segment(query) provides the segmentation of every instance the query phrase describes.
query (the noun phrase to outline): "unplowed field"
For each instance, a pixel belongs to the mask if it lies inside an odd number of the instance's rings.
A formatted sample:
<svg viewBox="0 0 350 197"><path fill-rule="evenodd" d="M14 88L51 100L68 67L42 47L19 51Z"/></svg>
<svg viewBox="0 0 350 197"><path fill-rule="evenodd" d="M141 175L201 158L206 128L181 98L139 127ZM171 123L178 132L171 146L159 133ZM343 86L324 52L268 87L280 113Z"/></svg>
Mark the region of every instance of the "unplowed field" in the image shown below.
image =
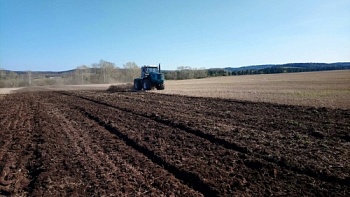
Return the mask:
<svg viewBox="0 0 350 197"><path fill-rule="evenodd" d="M139 92L125 92L109 93L101 91L43 91L11 94L2 98L0 104L0 195L56 196L60 195L73 196L79 195L90 196L112 195L117 196L249 196L272 195L295 196L299 195L314 196L350 196L350 110L303 107L210 98L200 98Z"/></svg>

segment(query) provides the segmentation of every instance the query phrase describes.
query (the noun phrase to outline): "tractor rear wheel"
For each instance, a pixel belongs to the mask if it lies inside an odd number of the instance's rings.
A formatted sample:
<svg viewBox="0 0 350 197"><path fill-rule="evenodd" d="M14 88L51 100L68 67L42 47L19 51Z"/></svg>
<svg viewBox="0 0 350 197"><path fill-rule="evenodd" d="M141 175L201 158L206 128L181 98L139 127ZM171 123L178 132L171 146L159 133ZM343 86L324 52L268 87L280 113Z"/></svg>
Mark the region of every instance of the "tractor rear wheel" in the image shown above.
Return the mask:
<svg viewBox="0 0 350 197"><path fill-rule="evenodd" d="M140 90L142 89L142 83L141 79L134 79L134 89L139 91Z"/></svg>
<svg viewBox="0 0 350 197"><path fill-rule="evenodd" d="M151 90L151 83L149 79L144 79L143 82L143 89L146 90Z"/></svg>

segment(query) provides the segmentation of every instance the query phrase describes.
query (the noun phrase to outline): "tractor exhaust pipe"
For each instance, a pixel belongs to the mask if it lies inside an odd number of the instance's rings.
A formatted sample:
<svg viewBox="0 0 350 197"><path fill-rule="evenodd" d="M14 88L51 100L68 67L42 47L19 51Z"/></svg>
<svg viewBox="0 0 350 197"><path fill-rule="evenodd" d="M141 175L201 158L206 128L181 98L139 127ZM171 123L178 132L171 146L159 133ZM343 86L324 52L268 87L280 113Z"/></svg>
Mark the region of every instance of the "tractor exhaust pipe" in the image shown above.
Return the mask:
<svg viewBox="0 0 350 197"><path fill-rule="evenodd" d="M160 62L159 65L159 74L161 71Z"/></svg>

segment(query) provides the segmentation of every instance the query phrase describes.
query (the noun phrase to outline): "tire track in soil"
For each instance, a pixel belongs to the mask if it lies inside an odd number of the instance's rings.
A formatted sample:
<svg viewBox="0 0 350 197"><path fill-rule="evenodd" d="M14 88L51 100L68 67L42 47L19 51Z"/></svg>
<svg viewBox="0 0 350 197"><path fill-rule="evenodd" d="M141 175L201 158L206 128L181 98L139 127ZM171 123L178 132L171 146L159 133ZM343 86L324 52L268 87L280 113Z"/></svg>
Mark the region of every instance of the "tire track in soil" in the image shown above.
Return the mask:
<svg viewBox="0 0 350 197"><path fill-rule="evenodd" d="M64 135L59 124L56 124L60 121L49 115L44 105L40 104L38 108L38 112L35 117L36 130L35 139L36 144L34 154L28 167L31 177L31 181L28 187L29 195L34 196L49 196L66 195L89 194L90 191L86 191L86 182L83 181L85 175L87 177L92 176L89 172L98 167L97 165L93 166L81 166L81 164L85 158L79 156L71 142L67 141L67 136Z"/></svg>
<svg viewBox="0 0 350 197"><path fill-rule="evenodd" d="M104 101L98 101L91 98L74 94L70 94L65 92L62 94L73 96L87 100L108 107L110 107L150 119L163 124L180 129L209 141L220 145L226 148L243 153L244 154L273 163L284 169L292 171L299 174L303 174L326 182L333 183L337 183L345 186L350 184L350 177L345 175L341 178L335 175L329 174L329 171L319 170L315 170L313 166L307 166L299 167L299 165L290 162L287 158L283 157L280 158L276 157L271 157L268 153L262 154L259 152L255 154L256 150L251 150L234 142L223 139L213 134L209 134L202 130L190 127L183 123L178 121L174 122L169 116L165 118L163 114L161 116L157 114L152 113L148 113L144 111L134 110L137 108L132 108L117 106Z"/></svg>
<svg viewBox="0 0 350 197"><path fill-rule="evenodd" d="M242 117L238 116L235 118L245 118L255 114L256 113L263 114L267 111L271 112L278 121L291 118L295 120L315 123L320 123L320 117L321 119L321 123L325 126L330 123L329 119L339 118L344 119L344 115L349 116L349 110L339 109L330 109L322 107L308 107L289 105L270 103L255 102L235 100L230 99L198 97L193 97L177 95L166 95L149 93L145 93L143 99L152 100L156 102L168 102L170 109L175 110L184 109L184 111L198 110L200 113L207 112L207 115L214 117L218 115L223 118L225 118L226 114L224 109L241 112ZM269 122L269 116L264 116L255 120L261 122ZM337 123L342 126L350 125L346 121L342 121ZM127 99L140 99L140 97L132 97L128 96ZM174 104L172 101L167 101L173 99L181 101ZM210 108L206 103L209 101L214 101L210 104ZM246 108L246 106L251 106L253 107ZM108 93L104 93L103 95L108 95ZM298 114L293 112L298 111ZM230 114L234 116L236 114ZM343 116L339 116L341 113Z"/></svg>
<svg viewBox="0 0 350 197"><path fill-rule="evenodd" d="M250 160L248 160L244 163L248 166L247 167L255 168L254 169L258 166L258 168L262 168L260 167L265 165L264 164L258 161ZM96 113L92 113L94 114L111 114L111 112L110 111L102 112L104 111L103 108L101 108L99 107L100 110ZM101 120L99 119L96 121L101 122ZM110 125L108 124L106 122L104 123L103 124ZM90 106L89 110L93 109ZM82 110L84 110L84 108L79 108ZM90 116L91 114L91 113L89 114ZM80 100L79 102L81 102ZM128 133L127 135L129 135ZM86 112L86 109L85 110ZM265 166L266 168L266 165Z"/></svg>
<svg viewBox="0 0 350 197"><path fill-rule="evenodd" d="M293 130L299 130L310 136L312 140L323 145L333 146L343 142L336 138L331 137L328 130L332 128L332 133L342 131L348 133L346 128L350 126L347 120L350 118L350 112L347 110L335 110L323 108L310 108L294 106L278 105L267 103L260 103L236 101L222 99L194 98L186 99L186 97L175 95L170 96L161 95L167 98L173 98L172 102L166 99L157 99L160 95L148 94L143 94L138 97L128 97L124 100L136 100L140 101L140 98L145 99L142 103L146 102L153 106L159 103L174 103L168 107L171 112L176 111L176 116L185 116L180 119L186 119L194 114L201 116L206 116L210 117L210 123L213 122L213 126L220 128L215 130L214 134L224 137L234 137L234 135L223 135L233 133L217 124L225 123L223 125L237 124L234 122L237 118L240 122L239 125L244 125L244 128L256 128L248 132L250 136L264 131L264 135L271 133L271 128L279 129L272 132L275 138L277 132L281 132L285 137L289 138L289 130L293 135ZM297 121L302 121L304 125L296 127L292 124L285 124L285 119ZM122 105L123 99L118 98L126 95L116 94L117 99L111 96L105 99L109 101L114 100L118 100L118 104ZM192 109L184 107L184 108L177 106L180 104L192 106ZM235 111L237 113L228 113L225 110ZM200 123L193 127L202 127ZM155 111L162 116L165 115L160 112ZM204 104L209 101L211 101L209 105ZM107 93L102 94L102 99ZM268 132L263 128L269 128ZM94 96L98 99L98 94ZM173 101L178 99L178 103ZM252 121L250 117L255 117ZM332 126L337 123L337 127ZM327 137L327 142L323 139ZM249 123L245 125L246 120ZM253 107L245 107L250 105ZM266 112L270 113L267 116ZM256 114L260 115L257 118ZM153 100L153 102L146 101ZM137 108L137 102L135 108ZM282 138L278 140L284 140Z"/></svg>
<svg viewBox="0 0 350 197"><path fill-rule="evenodd" d="M142 93L141 96L132 96L136 93L111 94L100 91L96 94L91 94L91 92L84 91L80 92L85 95L92 96L98 100L111 100L111 95L117 98L118 102L126 101L134 103L136 107L143 103L149 103L152 105L158 105L167 106L168 111L175 112L177 116L184 116L185 119L194 115L202 117L207 117L207 121L216 123L217 122L225 123L224 127L219 127L222 135L228 132L227 125L235 124L235 128L244 129L249 128L253 130L263 131L267 133L271 132L271 127L277 131L283 130L284 135L288 131L297 130L307 135L314 140L320 140L324 142L323 138L332 139L339 143L339 138L343 142L349 142L349 133L343 129L349 127L350 125L347 121L350 117L350 110L338 110L322 108L303 107L286 105L280 105L268 103L260 103L234 100L192 97L188 97L176 95L167 95L147 93ZM210 105L206 104L210 101ZM230 113L232 112L240 112L238 113ZM256 134L254 132L249 134Z"/></svg>
<svg viewBox="0 0 350 197"><path fill-rule="evenodd" d="M207 133L208 128L219 128L210 133L222 139L228 139L229 142L254 140L250 148L252 152L258 153L267 159L278 162L285 167L287 165L292 167L300 173L307 173L311 176L316 176L323 177L322 180L339 181L344 184L348 184L350 173L344 174L343 166L350 166L347 160L350 147L348 143L338 140L340 139L324 133L330 128L329 124L340 123L335 129L337 132L341 131L345 132L350 125L346 119L350 118L350 111L342 110L321 109L289 106L276 105L265 103L257 105L257 103L242 103L245 105L252 105L252 107L245 107L244 110L239 102L219 99L218 102L210 102L209 106L201 107L205 109L199 112L209 117L211 121L206 122L205 127L199 122L189 125L190 128L196 128ZM263 112L263 109L270 114L259 113L259 118L255 118L255 123L249 122L251 128L263 128L261 130L244 129L244 133L241 128L236 128L235 133L217 124L223 123L224 125L237 124L231 118L227 118L226 110L234 111L239 106L244 113L229 113L239 117L242 114L257 117L251 110ZM202 102L206 98L195 98L193 99L182 99L187 103L192 103L194 109L190 110L180 109L172 110L174 106L170 107L170 112L179 111L175 113L177 120L179 116L189 117L193 116L193 111L198 112L198 105L194 104L198 101ZM306 126L312 128L301 128L302 133L305 133L310 137L300 136L300 127L288 127L282 119L294 119L295 117L297 121L302 120ZM305 160L299 160L291 162L287 161L296 154L308 157L308 162L305 167ZM162 119L169 119L168 113L164 115L163 112L155 111ZM278 143L260 140L269 134L270 138ZM271 157L268 155L276 155L276 152L281 152L282 158ZM325 146L329 151L322 151L322 158L318 153L319 150L325 150ZM155 95L146 94L147 99L151 99ZM274 131L267 132L265 128L274 129ZM271 145L275 145L275 151L271 151ZM323 163L325 167L319 167L318 163ZM309 114L314 115L316 113L316 118L311 118ZM297 143L289 141L297 139ZM280 148L281 143L287 145ZM330 170L328 166L334 166ZM314 169L315 165L320 168ZM326 122L330 122L325 124L327 117L329 118ZM292 130L297 128L297 132ZM191 114L186 116L182 114ZM292 117L286 117L287 114ZM181 118L183 121L187 118ZM322 130L319 125L322 125ZM315 123L321 120L321 122Z"/></svg>
<svg viewBox="0 0 350 197"><path fill-rule="evenodd" d="M297 166L296 170L302 173L305 171L312 176L322 176L323 180L338 181L348 185L350 173L344 174L344 169L349 169L349 163L346 159L350 153L346 150L350 149L350 144L341 140L337 137L330 135L329 129L331 128L333 132L347 132L347 129L350 125L347 120L350 116L349 110L336 110L321 108L311 108L294 106L276 105L268 103L238 102L230 100L217 99L216 102L211 101L209 105L203 105L203 101L210 100L205 98L182 99L186 103L190 103L194 105L194 110L188 110L177 108L178 113L174 113L177 117L194 111L198 111L211 119L210 123L205 126L212 124L211 128L220 127L209 133L223 139L228 139L229 142L255 140L251 147L252 152L262 155L269 160L273 160L282 164L292 162L287 160L296 154L306 156L308 159L306 167L304 159L295 161L290 164L293 168ZM248 128L261 128L261 130L256 130L246 129L243 133L240 129L235 132L230 131L218 126L218 122L226 124L237 124L232 117L239 117L243 114L243 116L251 116L256 118L253 121L249 120L247 124L251 126L243 125ZM285 124L284 119L298 121L302 121L303 125L297 127ZM199 122L187 126L207 132L207 129ZM271 157L268 155L274 155L279 151L284 156L281 158ZM158 111L156 112L162 119L166 119L168 114L165 115ZM225 110L238 111L238 113L228 113L234 116L228 116ZM266 135L270 135L270 141L261 141ZM199 110L195 103L199 101L203 110ZM150 94L143 95L151 100L154 95ZM275 152L270 149L272 144L275 144ZM305 133L310 137L300 136L300 133ZM320 167L318 163L323 163L325 167ZM271 143L271 139L276 141L278 143ZM244 122L246 118L238 118ZM331 125L337 123L337 128ZM289 142L297 139L299 142ZM322 150L322 155L319 155L319 150ZM242 132L243 136L238 138ZM334 166L331 169L327 166ZM281 144L286 146L280 147ZM191 117L191 114L186 117ZM186 121L186 118L181 119ZM266 128L271 131L268 132ZM318 168L314 169L316 165Z"/></svg>
<svg viewBox="0 0 350 197"><path fill-rule="evenodd" d="M167 106L167 111L175 112L177 118L186 119L194 115L206 118L207 123L212 123L219 129L215 130L216 135L220 135L231 134L229 125L235 124L234 129L245 129L250 128L251 132L248 134L253 135L262 131L266 134L271 133L271 128L276 132L280 132L284 135L291 131L298 130L298 133L307 134L312 140L316 140L326 144L331 141L330 145L348 142L347 138L349 138L346 128L350 126L347 120L350 116L349 110L334 110L323 108L311 108L283 105L279 105L268 103L263 103L245 102L233 100L191 97L187 97L176 95L163 95L148 93L143 93L138 96L128 96L136 93L128 94L111 94L100 92L93 94L84 91L80 93L99 100L112 101L116 99L121 106L123 102L133 102L135 108L140 107L140 103L148 103L154 106ZM196 127L205 126L199 122ZM219 121L223 126L217 124ZM226 136L230 138L235 136ZM327 137L327 141L323 140ZM163 114L158 111L157 113Z"/></svg>
<svg viewBox="0 0 350 197"><path fill-rule="evenodd" d="M185 184L206 196L217 196L218 192L202 181L196 174L179 169L175 166L168 163L163 158L158 156L155 152L148 149L140 145L135 141L113 127L107 124L96 116L87 112L83 108L78 110L84 111L84 113L87 117L96 122L110 132L115 134L121 139L129 146L144 155L154 163L162 167L166 170L171 173L177 178L185 183Z"/></svg>
<svg viewBox="0 0 350 197"><path fill-rule="evenodd" d="M112 144L116 142L114 139L104 140L100 140L109 133L113 135L111 132L101 127L110 127L120 132L140 146L154 152L154 154L164 159L167 163L172 162L176 168L193 173L192 169L186 167L190 166L185 160L177 162L173 154L177 152L171 149L178 145L178 149L182 151L182 156L189 152L195 160L190 162L199 163L198 169L205 169L211 164L206 165L202 162L216 162L211 159L222 156L216 149L210 150L206 150L207 148L220 147L209 141L180 129L157 122L148 117L145 117L106 106L90 103L80 99L65 99L72 96L57 96L57 93L42 93L34 95L32 99L37 101L43 99L49 103L53 100L60 100L52 105L46 103L45 108L39 105L35 107L38 110L34 117L35 127L31 132L35 134L28 137L21 133L17 136L11 136L21 146L7 146L17 154L21 151L21 155L28 154L30 157L27 167L31 180L27 191L30 195L51 194L59 194L57 193L48 193L47 190L52 191L61 191L60 195L88 194L93 195L93 189L102 189L100 188L86 189L90 183L79 180L95 180L96 184L102 178L88 172L95 167L91 166L86 166L85 160L80 159L78 162L70 161L79 156L70 141L64 142L56 142L68 139L67 134L59 129L55 130L51 127L65 126L65 122L69 122L71 129L75 130L71 138L78 136L91 146L86 145L94 154L108 161L107 157L116 158L111 152L113 148ZM237 195L247 195L252 194L252 191L246 190L239 193L237 188L241 188L245 189L255 187L263 189L261 195L310 195L327 196L330 194L342 196L348 196L349 192L349 186L325 183L281 169L277 166L250 156L246 154L242 154L238 153L239 158L230 158L231 150L227 148L229 157L220 160L214 166L221 168L222 164L230 168L230 162L236 160L245 170L234 172L231 179L244 181L228 188L238 193L231 193ZM204 158L183 146L183 143L190 143L192 142L200 148L201 152L210 153L216 155ZM151 129L149 134L140 127L134 119L149 123ZM65 108L59 113L52 110L59 102L61 106L72 106L72 109ZM165 128L169 127L171 129L159 134L153 130L160 127ZM283 188L273 188L281 184L274 181L282 182L287 179L291 179ZM227 180L223 182L219 179L215 179L210 183L215 183L220 185L229 184ZM91 142L84 137L95 137L95 128L103 133L103 135L99 133ZM73 183L73 187L67 187L59 188L58 184ZM21 140L22 138L29 142L37 142L37 145L32 147ZM56 174L66 178L60 182L54 179ZM218 190L220 195L229 194L218 187L213 187ZM86 136L79 133L82 131L88 131L90 126L94 131L89 131ZM200 171L197 174L203 182L207 183ZM26 148L26 153L23 152L22 144L30 146ZM77 142L78 147L84 149L85 145ZM64 115L66 119L62 120L62 125L57 123ZM0 147L5 147L4 141L0 141ZM108 155L106 157L97 151L102 151ZM104 144L97 147L94 147L100 142L104 142ZM11 123L7 126L13 128L15 124ZM153 139L147 139L141 137L146 134L147 138L155 138ZM89 114L96 118L86 118ZM134 148L128 148L139 154ZM256 182L249 177L256 177ZM149 170L150 166L147 165L144 167ZM156 114L145 113L148 116ZM191 135L195 140L189 140ZM56 188L51 188L55 186L51 183L56 183ZM66 117L67 114L71 114L70 118ZM8 128L5 133L9 136ZM164 117L158 115L157 117L162 119ZM28 121L22 125L29 125ZM204 146L200 144L207 144L211 146ZM164 134L169 131L168 137ZM138 114L143 112L135 110ZM108 191L108 189L104 188L101 190ZM230 157L229 163L224 159L229 159ZM81 172L75 172L78 168ZM273 171L267 171L263 169L269 169ZM19 189L17 193L23 193ZM177 123L175 118L172 122ZM107 99L102 102L109 102ZM102 126L95 126L102 123ZM267 179L260 179L261 176ZM81 119L82 124L78 124ZM225 172L225 167L221 169ZM19 120L18 125L22 124ZM121 122L114 122L118 120Z"/></svg>
<svg viewBox="0 0 350 197"><path fill-rule="evenodd" d="M86 136L84 131L78 130L73 127L71 121L69 121L56 111L52 112L53 118L59 120L59 125L64 135L71 144L72 144L73 150L77 155L83 155L84 159L79 157L79 160L84 160L82 163L85 163L86 159L87 162L94 163L92 164L98 168L93 169L97 172L100 172L100 174L96 176L108 183L108 187L112 188L116 188L121 185L116 177L106 172L111 171L117 171L115 165L107 158L103 154L100 148L91 142ZM46 107L46 109L52 109L52 107Z"/></svg>
<svg viewBox="0 0 350 197"><path fill-rule="evenodd" d="M101 120L97 117L90 113L83 113L100 124L123 139L131 146L144 154L154 162L161 166L165 168L176 176L184 182L189 184L189 187L196 188L200 191L205 195L212 196L216 196L218 193L218 191L212 189L212 186L206 185L200 177L199 179L198 173L192 173L191 171L183 170L185 168L179 168L179 167L167 162L162 158L167 158L163 156L162 157L158 156L154 150L151 150L143 145L139 145L135 140L130 138L125 132L121 132L117 129L110 125L106 124ZM234 180L235 184L239 184L240 180ZM74 101L69 101L70 105L74 103ZM213 182L209 178L206 182ZM120 120L117 122L125 122L125 120ZM84 108L77 108L80 110L84 110ZM196 161L198 164L202 162ZM78 103L82 103L79 100ZM131 117L126 119L132 119ZM131 128L125 128L128 130ZM95 114L99 112L93 113Z"/></svg>
<svg viewBox="0 0 350 197"><path fill-rule="evenodd" d="M190 173L177 170L175 167L169 165L156 155L150 151L140 146L121 133L103 124L97 119L93 115L89 114L91 115L87 115L87 117L98 124L109 132L116 134L118 138L119 138L124 141L126 145L134 149L141 154L157 165L162 168L164 168L171 173L177 178L180 176L183 179L179 179L187 183L188 181L186 180L196 180L196 182L198 182L196 186L190 185L190 186L206 196L216 196L217 194L210 190L210 188L199 180L198 177L194 176ZM141 174L139 171L137 174Z"/></svg>
<svg viewBox="0 0 350 197"><path fill-rule="evenodd" d="M76 149L79 154L84 149L84 155L88 155L91 159L93 161L99 166L103 166L107 169L100 171L113 171L117 172L120 169L114 164L115 158L114 161L108 158L108 157L100 147L89 140L90 136L87 136L85 132L81 131L77 132L71 132L76 131L71 124L72 120L68 121L60 115L56 114L57 117L65 123L61 125L66 127L65 131L69 139L73 142L75 142L73 146L80 147ZM128 178L130 181L130 176L133 176L132 180L139 180L143 175L135 168L120 158L117 158L117 161L122 161L117 165L126 167L126 173L130 174ZM145 188L136 192L140 193L145 194L153 190L147 186L143 184L139 184L134 188ZM110 183L117 179L123 178L123 177L115 175L115 177L106 177L103 179ZM94 150L90 149L90 146L93 147Z"/></svg>
<svg viewBox="0 0 350 197"><path fill-rule="evenodd" d="M262 129L259 125L275 121L278 122L281 127L290 129L291 126L301 126L297 125L291 125L283 120L294 120L306 125L301 125L302 126L311 127L317 126L321 122L322 127L333 128L335 123L330 120L341 120L336 122L336 124L340 126L339 128L349 126L346 120L350 117L349 110L308 107L285 105L269 103L264 103L216 98L196 97L177 95L169 95L149 93L133 93L113 94L100 91L96 91L93 95L91 91L80 91L79 93L89 96L93 96L100 100L109 100L113 97L118 98L119 101L126 100L131 101L138 106L144 102L156 105L165 105L171 111L179 112L179 114L189 112L191 112L192 116L194 111L196 115L204 115L216 119L237 121L244 125L245 128ZM262 116L256 117L255 114L262 115L268 112L272 114L272 116ZM300 129L300 127L295 127L292 129ZM226 113L228 112L240 112L238 113ZM209 101L211 105L207 105ZM245 106L253 106L248 108ZM267 125L271 127L275 125ZM293 112L298 111L298 113Z"/></svg>
<svg viewBox="0 0 350 197"><path fill-rule="evenodd" d="M100 147L103 142L101 140L99 145L95 135L89 135L85 132L79 129L82 126L70 119L66 119L63 115L61 110L59 114L57 109L51 110L58 107L57 104L45 108L50 109L52 112L62 124L61 125L68 137L77 148L75 152L79 153L84 152L83 155L87 155L99 166L103 166L104 170L100 171L113 171L118 172L120 166L126 167L124 174L128 174L127 179L119 174L117 173L109 173L113 174L112 178L106 177L103 179L114 180L120 180L124 178L126 180L120 181L125 184L119 184L119 189L125 185L129 187L139 188L138 192L130 195L137 195L151 193L152 195L161 196L165 194L170 195L174 195L174 192L179 195L196 196L200 196L189 189L184 187L179 183L169 181L153 180L153 183L146 185L147 181L147 178L151 178L150 176L146 177L143 175L148 172L141 171L127 162L119 155L114 156L110 153L106 154L104 150ZM123 154L129 157L135 157L136 153L127 153L126 150ZM175 188L185 191L182 195L181 192L172 191ZM151 170L148 174L158 174L159 172ZM72 115L66 115L69 117L78 117L77 114ZM139 184L133 184L130 180L132 179ZM142 161L138 164L145 165L145 161ZM180 186L174 187L174 184L180 184ZM84 122L81 117L77 120ZM71 111L69 108L62 111ZM113 163L117 161L118 167ZM64 109L64 105L58 108ZM162 176L167 177L163 172ZM123 149L127 150L130 148L125 148ZM113 160L109 159L110 156ZM102 133L104 131L98 131ZM120 146L121 144L116 143ZM156 190L158 186L158 191Z"/></svg>

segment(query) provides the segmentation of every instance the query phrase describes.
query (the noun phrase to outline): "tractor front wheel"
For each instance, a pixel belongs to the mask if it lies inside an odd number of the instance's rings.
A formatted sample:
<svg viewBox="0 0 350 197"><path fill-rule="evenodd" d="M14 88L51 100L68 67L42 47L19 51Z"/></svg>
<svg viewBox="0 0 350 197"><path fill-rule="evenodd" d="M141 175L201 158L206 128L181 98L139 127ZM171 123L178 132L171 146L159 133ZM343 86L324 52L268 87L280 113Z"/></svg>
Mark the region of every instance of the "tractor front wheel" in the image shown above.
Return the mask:
<svg viewBox="0 0 350 197"><path fill-rule="evenodd" d="M160 84L156 86L157 90L164 90L165 89L164 84Z"/></svg>
<svg viewBox="0 0 350 197"><path fill-rule="evenodd" d="M151 84L150 80L146 79L144 79L143 82L143 89L146 90L151 90Z"/></svg>

